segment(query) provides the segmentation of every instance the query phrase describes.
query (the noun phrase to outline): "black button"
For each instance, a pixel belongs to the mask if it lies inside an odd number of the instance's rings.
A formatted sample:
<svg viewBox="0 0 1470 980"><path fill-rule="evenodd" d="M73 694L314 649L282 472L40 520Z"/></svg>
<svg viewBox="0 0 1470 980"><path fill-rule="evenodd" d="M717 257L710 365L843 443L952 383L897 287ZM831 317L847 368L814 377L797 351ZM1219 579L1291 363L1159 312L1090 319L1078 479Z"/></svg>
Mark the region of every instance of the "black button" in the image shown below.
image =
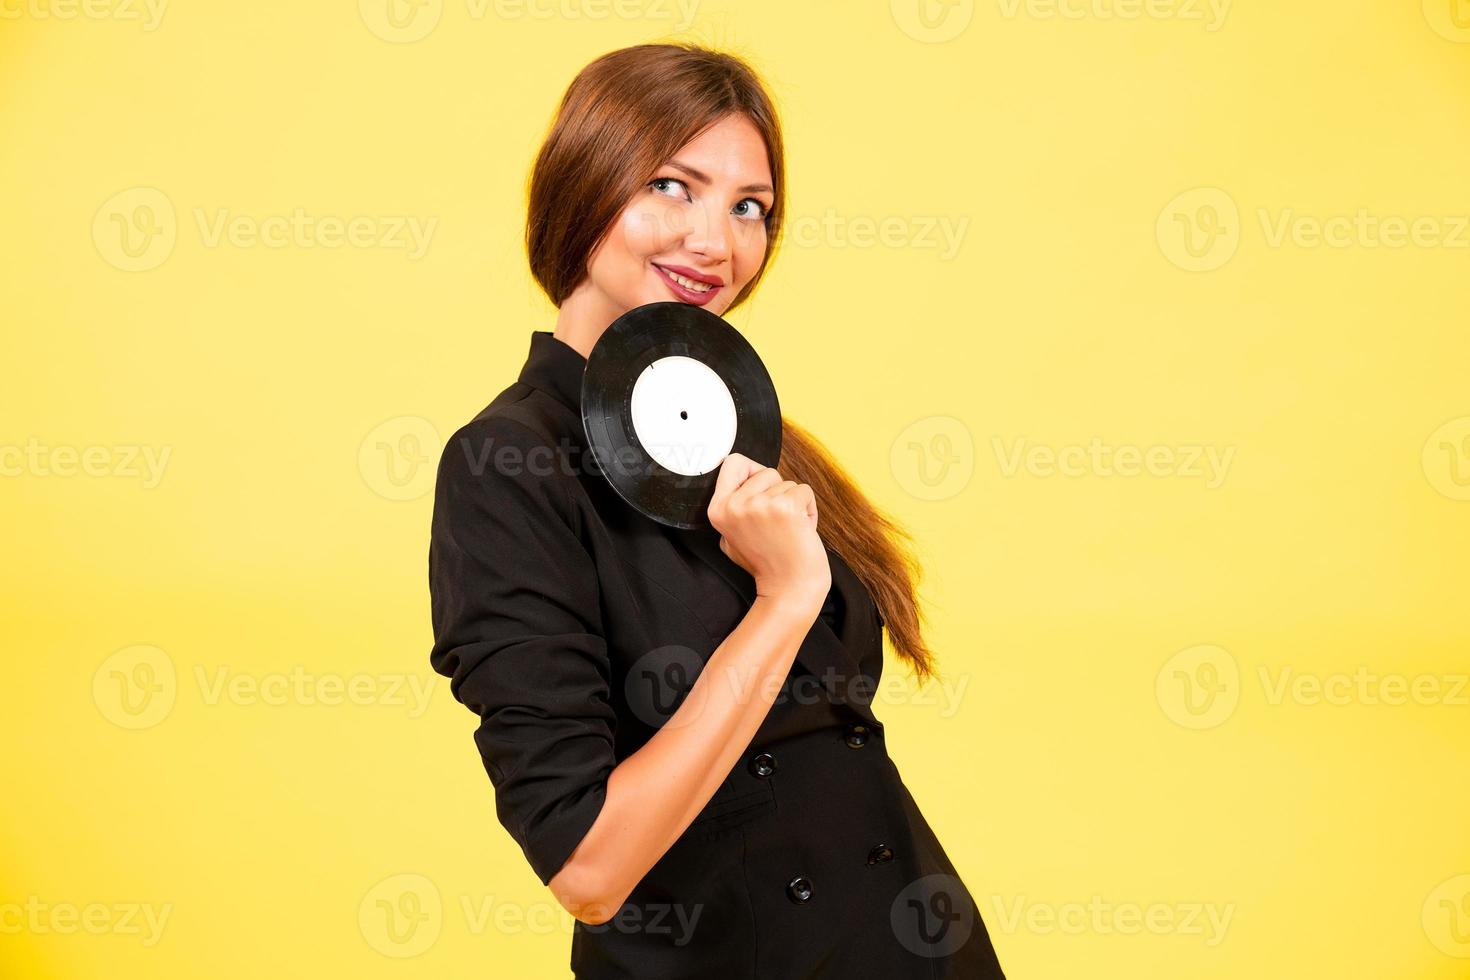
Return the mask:
<svg viewBox="0 0 1470 980"><path fill-rule="evenodd" d="M791 879L786 888L788 896L793 903L804 904L810 900L813 889L811 881L802 875Z"/></svg>
<svg viewBox="0 0 1470 980"><path fill-rule="evenodd" d="M757 777L762 778L768 777L776 770L776 761L770 753L761 753L751 758L749 765L750 772Z"/></svg>
<svg viewBox="0 0 1470 980"><path fill-rule="evenodd" d="M848 746L852 748L861 748L867 743L869 736L869 729L865 724L855 723L848 726L845 732L845 739Z"/></svg>
<svg viewBox="0 0 1470 980"><path fill-rule="evenodd" d="M868 854L867 861L868 865L875 865L890 862L894 856L893 848L885 844L880 844L873 847Z"/></svg>

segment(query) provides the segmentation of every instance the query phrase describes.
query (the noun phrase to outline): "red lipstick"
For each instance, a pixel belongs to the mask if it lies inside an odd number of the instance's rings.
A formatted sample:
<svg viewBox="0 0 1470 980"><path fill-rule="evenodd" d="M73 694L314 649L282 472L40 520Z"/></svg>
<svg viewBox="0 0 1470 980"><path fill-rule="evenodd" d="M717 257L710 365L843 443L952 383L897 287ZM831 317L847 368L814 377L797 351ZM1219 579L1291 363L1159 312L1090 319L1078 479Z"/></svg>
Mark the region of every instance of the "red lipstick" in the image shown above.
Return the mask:
<svg viewBox="0 0 1470 980"><path fill-rule="evenodd" d="M711 301L724 285L723 280L705 273L700 273L687 267L672 265L665 266L655 263L651 263L665 284L680 301L701 306L705 305ZM690 288L676 281L670 273L698 282L709 284L711 288L701 291L696 288Z"/></svg>

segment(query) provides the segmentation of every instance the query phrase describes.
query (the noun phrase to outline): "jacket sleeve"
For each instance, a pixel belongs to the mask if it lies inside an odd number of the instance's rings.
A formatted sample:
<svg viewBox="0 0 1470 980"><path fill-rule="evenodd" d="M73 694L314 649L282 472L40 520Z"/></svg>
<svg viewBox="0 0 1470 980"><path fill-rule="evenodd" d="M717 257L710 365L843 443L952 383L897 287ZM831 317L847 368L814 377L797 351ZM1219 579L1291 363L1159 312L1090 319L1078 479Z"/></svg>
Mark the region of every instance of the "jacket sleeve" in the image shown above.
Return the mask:
<svg viewBox="0 0 1470 980"><path fill-rule="evenodd" d="M516 841L541 882L549 883L594 822L604 803L607 779L616 764L613 736L616 716L609 700L610 666L602 629L596 567L577 534L570 487L576 478L560 469L543 440L519 421L491 416L463 426L448 442L439 463L430 536L429 577L434 642L430 656L432 669L450 678L451 694L480 718L474 738L494 790L498 819Z"/></svg>

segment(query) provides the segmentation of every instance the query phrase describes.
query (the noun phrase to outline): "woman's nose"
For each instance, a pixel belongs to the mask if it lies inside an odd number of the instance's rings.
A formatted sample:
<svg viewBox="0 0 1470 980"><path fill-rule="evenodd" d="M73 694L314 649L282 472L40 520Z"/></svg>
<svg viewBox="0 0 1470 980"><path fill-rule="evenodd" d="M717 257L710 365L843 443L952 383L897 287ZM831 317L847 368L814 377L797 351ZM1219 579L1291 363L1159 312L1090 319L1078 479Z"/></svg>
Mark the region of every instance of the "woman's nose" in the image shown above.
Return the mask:
<svg viewBox="0 0 1470 980"><path fill-rule="evenodd" d="M685 239L685 245L690 251L698 253L713 261L721 261L729 258L732 247L732 233L729 223L729 217L721 210L703 204L692 209L690 216L690 227Z"/></svg>

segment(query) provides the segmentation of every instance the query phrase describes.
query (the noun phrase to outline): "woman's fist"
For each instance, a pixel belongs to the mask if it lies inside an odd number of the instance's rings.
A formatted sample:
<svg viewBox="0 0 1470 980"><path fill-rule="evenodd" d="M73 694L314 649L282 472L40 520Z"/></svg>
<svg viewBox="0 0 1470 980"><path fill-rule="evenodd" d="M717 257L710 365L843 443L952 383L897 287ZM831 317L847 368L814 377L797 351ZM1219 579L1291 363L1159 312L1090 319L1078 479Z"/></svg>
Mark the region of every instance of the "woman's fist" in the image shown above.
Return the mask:
<svg viewBox="0 0 1470 980"><path fill-rule="evenodd" d="M829 562L817 530L818 514L815 498L810 486L783 479L776 469L765 466L739 453L729 453L722 462L707 516L721 536L720 549L755 578L757 594L814 603L819 608L831 587Z"/></svg>

